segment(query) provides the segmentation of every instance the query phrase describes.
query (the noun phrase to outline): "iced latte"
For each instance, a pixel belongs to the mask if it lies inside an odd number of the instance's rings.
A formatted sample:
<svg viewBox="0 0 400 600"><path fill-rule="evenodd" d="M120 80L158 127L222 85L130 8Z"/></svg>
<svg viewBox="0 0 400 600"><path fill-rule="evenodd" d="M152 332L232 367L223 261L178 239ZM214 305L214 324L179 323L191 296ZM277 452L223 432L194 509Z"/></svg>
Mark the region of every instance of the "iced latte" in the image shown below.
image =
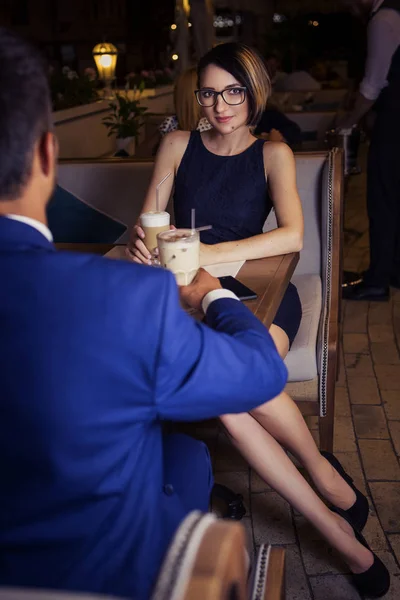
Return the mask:
<svg viewBox="0 0 400 600"><path fill-rule="evenodd" d="M157 237L158 241L159 257L161 266L166 268L173 272L176 278L178 285L187 285L191 283L197 273L199 266L200 244L199 233L190 229L177 229L160 233Z"/></svg>
<svg viewBox="0 0 400 600"><path fill-rule="evenodd" d="M140 224L145 234L144 243L146 247L153 256L156 248L157 248L157 235L162 232L169 230L170 224L170 213L163 211L150 211L140 215Z"/></svg>

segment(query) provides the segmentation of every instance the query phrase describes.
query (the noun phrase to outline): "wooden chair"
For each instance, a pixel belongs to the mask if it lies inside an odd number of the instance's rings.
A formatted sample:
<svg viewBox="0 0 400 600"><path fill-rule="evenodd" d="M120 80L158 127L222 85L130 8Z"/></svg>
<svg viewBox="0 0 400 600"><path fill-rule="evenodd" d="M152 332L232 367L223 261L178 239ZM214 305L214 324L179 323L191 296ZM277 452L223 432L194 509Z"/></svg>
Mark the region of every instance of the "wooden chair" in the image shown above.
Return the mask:
<svg viewBox="0 0 400 600"><path fill-rule="evenodd" d="M250 600L285 600L285 550L280 547L274 547L264 544L260 546L258 551L249 597Z"/></svg>
<svg viewBox="0 0 400 600"><path fill-rule="evenodd" d="M254 573L249 581L248 575L249 561L246 545L246 534L243 526L237 522L216 519L214 515L194 511L187 516L178 529L170 546L159 574L151 600L285 600L285 549L261 545L258 553ZM0 588L0 600L117 600L115 597L50 590L22 588Z"/></svg>
<svg viewBox="0 0 400 600"><path fill-rule="evenodd" d="M333 451L335 389L338 357L341 296L341 282L343 215L343 153L335 148L331 151L312 153L296 153L297 184L302 203L305 223L304 243L299 262L292 279L298 289L303 308L303 316L299 331L285 360L289 373L289 381L286 390L297 403L305 416L319 416L320 447L324 450ZM268 231L276 227L276 218L272 213L267 220L263 230Z"/></svg>
<svg viewBox="0 0 400 600"><path fill-rule="evenodd" d="M195 511L184 520L174 537L161 569L151 600L249 600L284 600L284 549L262 545L258 554L257 562L252 581L248 583L248 566L245 531L241 523L217 519L211 514L204 515Z"/></svg>

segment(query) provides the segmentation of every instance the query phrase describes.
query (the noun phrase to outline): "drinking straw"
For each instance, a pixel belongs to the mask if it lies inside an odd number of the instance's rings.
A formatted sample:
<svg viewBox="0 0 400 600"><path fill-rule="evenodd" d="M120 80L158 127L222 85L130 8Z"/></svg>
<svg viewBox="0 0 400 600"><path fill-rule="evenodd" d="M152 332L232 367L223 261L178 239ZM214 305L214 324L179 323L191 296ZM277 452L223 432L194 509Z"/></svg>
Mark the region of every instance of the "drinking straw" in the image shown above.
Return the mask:
<svg viewBox="0 0 400 600"><path fill-rule="evenodd" d="M191 211L191 228L193 232L195 229L195 208L192 208Z"/></svg>
<svg viewBox="0 0 400 600"><path fill-rule="evenodd" d="M161 181L156 187L156 211L159 212L159 193L160 187L166 180L171 174L171 172L169 172Z"/></svg>
<svg viewBox="0 0 400 600"><path fill-rule="evenodd" d="M210 230L212 227L212 225L205 225L207 226L202 226L195 229L198 233L199 232L207 230Z"/></svg>

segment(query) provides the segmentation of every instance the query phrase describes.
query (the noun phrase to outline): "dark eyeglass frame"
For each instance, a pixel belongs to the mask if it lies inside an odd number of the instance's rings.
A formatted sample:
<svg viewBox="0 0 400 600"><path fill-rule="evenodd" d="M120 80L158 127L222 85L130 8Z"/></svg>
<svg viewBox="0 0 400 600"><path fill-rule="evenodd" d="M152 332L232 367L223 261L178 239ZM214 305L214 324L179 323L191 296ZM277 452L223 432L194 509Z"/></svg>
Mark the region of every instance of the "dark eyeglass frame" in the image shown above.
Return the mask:
<svg viewBox="0 0 400 600"><path fill-rule="evenodd" d="M217 102L218 96L220 95L226 104L230 106L238 106L245 102L246 98L247 88L246 86L232 86L234 87L224 89L224 90L218 92L214 90L206 89L208 88L202 89L198 89L194 91L198 104L203 107L210 108L215 106ZM244 93L242 102L232 103L228 102L224 96L225 92L231 91L233 89L239 89ZM214 93L214 100L213 104L209 104L205 105L200 102L199 98L199 94L204 91L208 91Z"/></svg>

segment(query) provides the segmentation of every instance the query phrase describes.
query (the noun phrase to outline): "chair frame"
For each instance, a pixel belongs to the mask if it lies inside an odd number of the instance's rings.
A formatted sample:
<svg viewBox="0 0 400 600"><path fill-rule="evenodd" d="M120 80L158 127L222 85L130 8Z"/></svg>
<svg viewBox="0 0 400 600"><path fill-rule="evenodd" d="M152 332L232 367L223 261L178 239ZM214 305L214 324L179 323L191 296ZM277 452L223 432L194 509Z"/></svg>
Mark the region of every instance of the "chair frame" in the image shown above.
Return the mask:
<svg viewBox="0 0 400 600"><path fill-rule="evenodd" d="M304 416L319 416L320 450L333 452L334 431L335 391L338 374L340 340L341 294L343 255L343 221L344 205L343 201L344 189L344 155L341 149L335 148L328 152L329 167L328 182L332 205L332 237L330 291L330 304L328 312L326 349L324 348L326 355L326 372L319 374L319 399L296 402ZM324 410L321 410L321 385L325 387ZM298 153L310 155L322 155L318 153ZM323 417L320 412L326 412Z"/></svg>
<svg viewBox="0 0 400 600"><path fill-rule="evenodd" d="M239 522L220 519L194 511L187 516L175 534L163 563L151 600L227 600L231 598L238 600L285 600L285 548L261 545L258 555L253 577L248 578L247 541L244 526Z"/></svg>

